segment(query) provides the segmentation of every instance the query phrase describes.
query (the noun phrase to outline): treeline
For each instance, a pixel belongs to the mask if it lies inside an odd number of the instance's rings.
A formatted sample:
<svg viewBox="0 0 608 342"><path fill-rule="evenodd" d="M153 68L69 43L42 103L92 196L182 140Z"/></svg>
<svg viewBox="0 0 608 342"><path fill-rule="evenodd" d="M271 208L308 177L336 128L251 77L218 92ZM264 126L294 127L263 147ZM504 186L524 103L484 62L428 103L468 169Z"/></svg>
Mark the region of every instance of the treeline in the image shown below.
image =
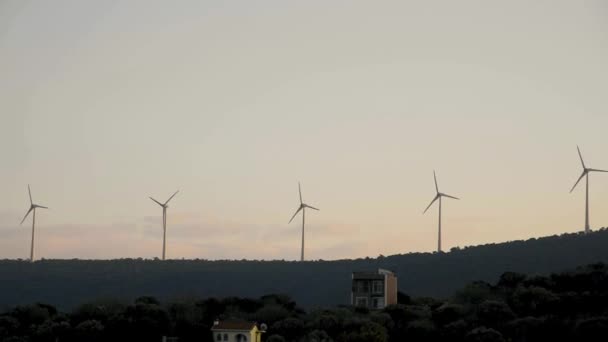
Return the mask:
<svg viewBox="0 0 608 342"><path fill-rule="evenodd" d="M131 302L143 292L164 301L183 295L207 298L232 296L256 298L268 293L286 293L306 309L322 306L336 306L350 302L351 272L384 268L394 271L398 277L399 290L414 296L446 297L473 280L494 281L505 271L543 275L595 262L608 262L608 230L602 230L587 235L579 233L471 247L454 248L448 253L416 253L349 260L295 262L289 261L222 260L218 261L196 260L153 260L131 259L109 260L44 260L33 263L23 260L0 260L0 309L37 302L51 303L63 310L69 310L81 303L100 298L112 298Z"/></svg>
<svg viewBox="0 0 608 342"><path fill-rule="evenodd" d="M597 263L571 271L543 276L531 276L510 272L504 273L495 284L479 281L471 283L445 300L423 297L412 298L401 293L399 297L400 303L378 311L346 306L306 311L301 309L289 297L281 295L269 295L256 299L237 298L211 299L187 299L162 303L152 297L141 297L129 304L113 301L99 301L81 305L68 313L60 312L52 306L44 304L18 306L0 314L0 341L12 342L107 341L161 341L162 336L178 337L180 342L198 341L213 342L210 329L215 319L236 319L266 323L268 328L263 341L331 342L441 341L464 342L605 341L608 331L608 265Z"/></svg>

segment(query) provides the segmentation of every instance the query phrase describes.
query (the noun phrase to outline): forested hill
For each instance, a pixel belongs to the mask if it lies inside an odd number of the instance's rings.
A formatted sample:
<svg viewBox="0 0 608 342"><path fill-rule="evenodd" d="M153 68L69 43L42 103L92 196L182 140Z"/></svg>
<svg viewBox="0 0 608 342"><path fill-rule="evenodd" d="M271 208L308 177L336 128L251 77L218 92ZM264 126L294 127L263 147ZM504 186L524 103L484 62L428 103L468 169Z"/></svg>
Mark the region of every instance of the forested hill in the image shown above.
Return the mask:
<svg viewBox="0 0 608 342"><path fill-rule="evenodd" d="M168 299L192 296L201 297L259 297L265 294L276 293L287 294L304 307L329 306L349 303L351 271L381 268L392 270L397 273L399 290L413 296L445 297L474 280L493 282L504 272L509 271L533 274L544 274L572 269L579 265L597 262L608 262L608 230L603 229L588 235L573 234L455 249L448 253L417 253L351 260L298 262L284 261L226 261L180 260L169 261L128 259L102 261L90 260L44 260L33 263L19 260L0 260L0 309L35 302L44 302L66 309L87 301L109 298L130 300L145 295Z"/></svg>

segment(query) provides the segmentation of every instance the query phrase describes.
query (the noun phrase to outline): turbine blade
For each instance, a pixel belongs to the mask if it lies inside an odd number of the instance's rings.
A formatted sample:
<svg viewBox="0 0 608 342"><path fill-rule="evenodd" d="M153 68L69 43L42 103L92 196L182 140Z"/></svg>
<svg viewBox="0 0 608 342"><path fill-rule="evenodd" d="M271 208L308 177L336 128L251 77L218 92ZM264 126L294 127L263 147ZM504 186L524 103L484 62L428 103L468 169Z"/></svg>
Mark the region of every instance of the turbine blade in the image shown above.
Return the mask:
<svg viewBox="0 0 608 342"><path fill-rule="evenodd" d="M436 192L439 193L438 185L436 175L435 170L433 171L434 175L434 179L436 188Z"/></svg>
<svg viewBox="0 0 608 342"><path fill-rule="evenodd" d="M587 173L587 171L583 171L583 172L574 185L570 191L570 193L572 193L574 189L575 189L578 184Z"/></svg>
<svg viewBox="0 0 608 342"><path fill-rule="evenodd" d="M49 208L45 206L35 205L35 207L40 208L49 209Z"/></svg>
<svg viewBox="0 0 608 342"><path fill-rule="evenodd" d="M172 198L179 192L179 190L175 192L164 204L165 205L167 205Z"/></svg>
<svg viewBox="0 0 608 342"><path fill-rule="evenodd" d="M30 213L34 208L33 205L27 212L24 217L20 224L21 225L23 223Z"/></svg>
<svg viewBox="0 0 608 342"><path fill-rule="evenodd" d="M424 211L423 214L427 212L428 210L432 205L440 196L441 195L436 195L435 197Z"/></svg>
<svg viewBox="0 0 608 342"><path fill-rule="evenodd" d="M459 200L461 199L450 195L444 194L442 194L442 196L458 200Z"/></svg>
<svg viewBox="0 0 608 342"><path fill-rule="evenodd" d="M300 203L303 204L302 195L300 182L298 182L299 192Z"/></svg>
<svg viewBox="0 0 608 342"><path fill-rule="evenodd" d="M309 205L304 205L305 207L315 210L319 211L319 209L311 206Z"/></svg>
<svg viewBox="0 0 608 342"><path fill-rule="evenodd" d="M149 197L149 198L158 204L162 207L164 207L164 205L158 201L151 197Z"/></svg>
<svg viewBox="0 0 608 342"><path fill-rule="evenodd" d="M295 217L303 208L303 206L300 206L294 214L290 220L289 223L291 223Z"/></svg>
<svg viewBox="0 0 608 342"><path fill-rule="evenodd" d="M587 169L588 171L597 172L608 172L608 171L604 170L596 169Z"/></svg>
<svg viewBox="0 0 608 342"><path fill-rule="evenodd" d="M577 145L577 149L582 165L585 170L586 168L585 163L584 163L582 155L579 147Z"/></svg>
<svg viewBox="0 0 608 342"><path fill-rule="evenodd" d="M30 186L28 183L28 190L30 202L30 204L33 204L32 196L31 193Z"/></svg>

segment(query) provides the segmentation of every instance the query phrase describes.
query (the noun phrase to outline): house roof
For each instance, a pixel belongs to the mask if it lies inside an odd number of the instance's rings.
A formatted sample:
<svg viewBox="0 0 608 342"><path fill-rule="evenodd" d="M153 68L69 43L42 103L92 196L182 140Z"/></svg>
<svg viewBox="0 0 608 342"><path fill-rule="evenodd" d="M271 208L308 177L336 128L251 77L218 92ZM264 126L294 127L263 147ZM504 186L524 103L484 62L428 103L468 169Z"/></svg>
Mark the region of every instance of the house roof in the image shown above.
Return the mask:
<svg viewBox="0 0 608 342"><path fill-rule="evenodd" d="M249 331L253 329L256 325L257 324L253 322L241 321L220 321L219 323L214 325L211 330L230 330Z"/></svg>
<svg viewBox="0 0 608 342"><path fill-rule="evenodd" d="M383 280L385 276L384 275L371 272L353 272L352 278L356 280Z"/></svg>
<svg viewBox="0 0 608 342"><path fill-rule="evenodd" d="M383 269L379 269L376 271L371 271L353 272L352 274L352 278L355 279L384 279L385 275L390 275L394 276L394 273L388 270Z"/></svg>

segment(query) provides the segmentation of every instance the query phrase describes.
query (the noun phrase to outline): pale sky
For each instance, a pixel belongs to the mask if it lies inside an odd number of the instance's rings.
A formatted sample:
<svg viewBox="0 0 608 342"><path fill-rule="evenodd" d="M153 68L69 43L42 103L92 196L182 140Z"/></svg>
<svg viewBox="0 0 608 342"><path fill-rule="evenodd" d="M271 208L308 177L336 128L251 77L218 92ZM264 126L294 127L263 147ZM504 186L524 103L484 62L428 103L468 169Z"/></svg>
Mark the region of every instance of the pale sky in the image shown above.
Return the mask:
<svg viewBox="0 0 608 342"><path fill-rule="evenodd" d="M168 210L168 258L247 259L299 259L301 219L286 224L298 205L297 182L302 181L304 200L322 211L307 213L306 257L310 259L351 258L436 250L437 208L421 213L434 196L433 169L437 171L441 191L463 198L443 201L443 249L581 231L584 223L584 186L568 194L581 171L576 149L578 143L589 167L608 169L608 1L327 1L48 1L0 0L0 258L28 257L31 219L18 226L29 205L26 185L31 183L34 201L51 208L37 211L37 258L107 258L160 256L162 241L161 210L148 196L163 200L179 189ZM591 175L591 228L608 226L608 175Z"/></svg>

